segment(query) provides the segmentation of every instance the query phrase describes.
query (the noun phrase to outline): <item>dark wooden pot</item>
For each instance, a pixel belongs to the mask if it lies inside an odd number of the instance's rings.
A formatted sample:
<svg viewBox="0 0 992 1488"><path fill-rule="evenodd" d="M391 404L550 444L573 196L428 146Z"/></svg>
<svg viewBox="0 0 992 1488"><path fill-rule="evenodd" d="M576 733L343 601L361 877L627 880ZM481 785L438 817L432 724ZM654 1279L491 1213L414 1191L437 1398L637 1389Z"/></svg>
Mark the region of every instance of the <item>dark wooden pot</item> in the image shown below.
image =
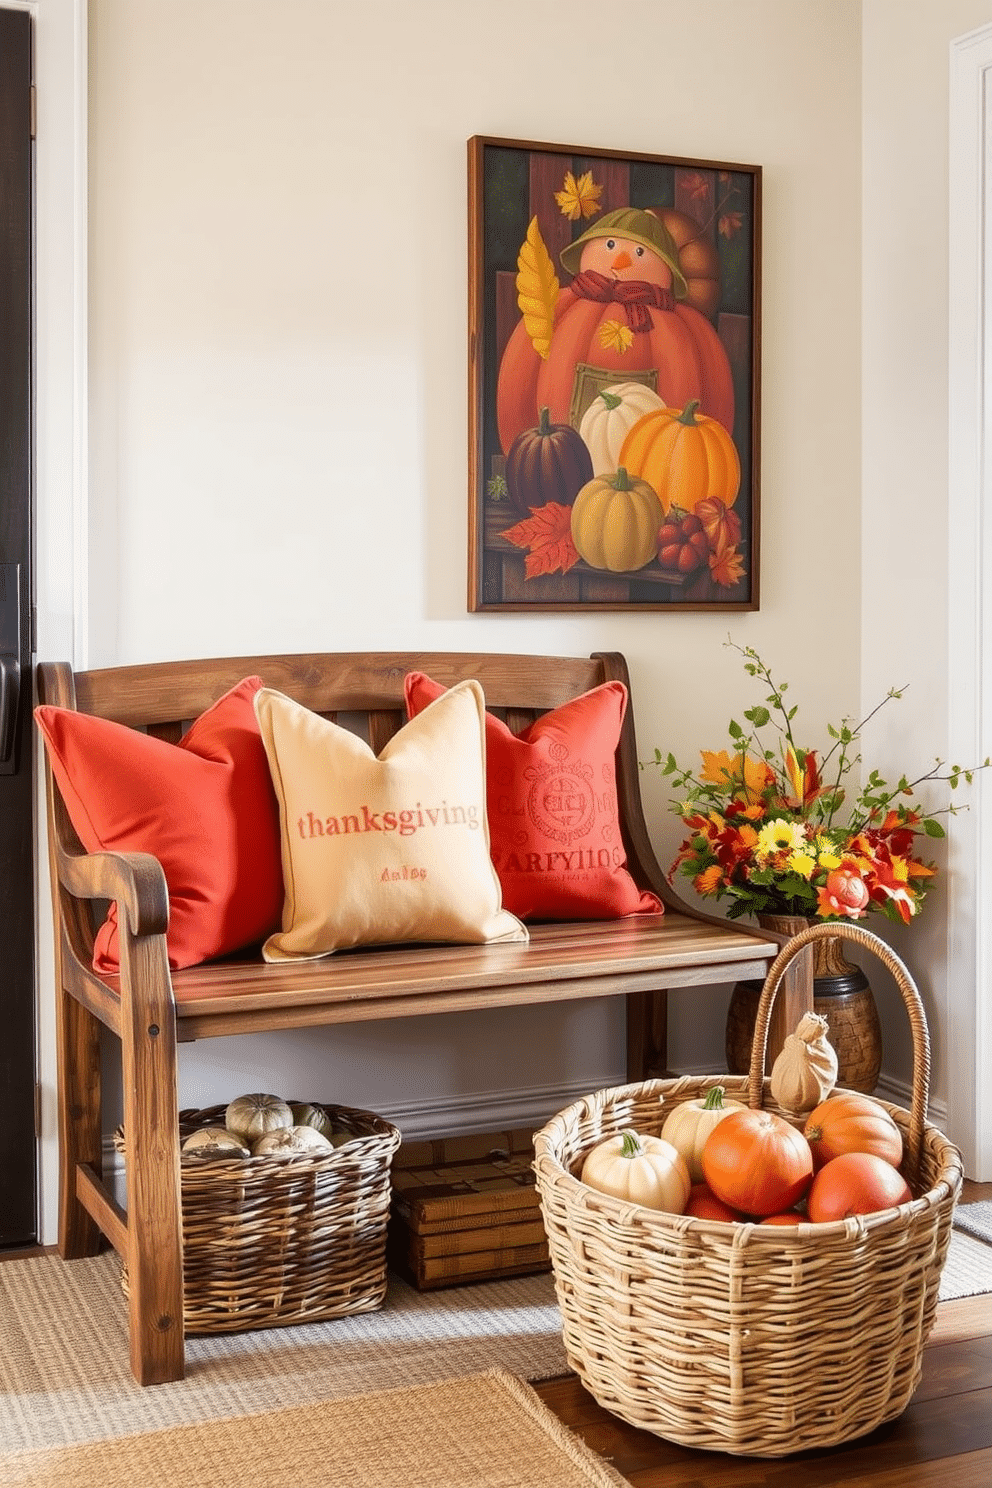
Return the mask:
<svg viewBox="0 0 992 1488"><path fill-rule="evenodd" d="M864 972L846 959L840 938L817 941L814 946L814 1011L827 1020L828 1037L838 1056L838 1085L867 1093L875 1091L882 1062L882 1033L874 996ZM759 981L740 981L734 987L728 1011L726 1029L726 1056L728 1072L744 1076L749 1072L754 1024L763 983ZM763 916L758 918L762 927L783 934L794 935L811 923L801 916Z"/></svg>

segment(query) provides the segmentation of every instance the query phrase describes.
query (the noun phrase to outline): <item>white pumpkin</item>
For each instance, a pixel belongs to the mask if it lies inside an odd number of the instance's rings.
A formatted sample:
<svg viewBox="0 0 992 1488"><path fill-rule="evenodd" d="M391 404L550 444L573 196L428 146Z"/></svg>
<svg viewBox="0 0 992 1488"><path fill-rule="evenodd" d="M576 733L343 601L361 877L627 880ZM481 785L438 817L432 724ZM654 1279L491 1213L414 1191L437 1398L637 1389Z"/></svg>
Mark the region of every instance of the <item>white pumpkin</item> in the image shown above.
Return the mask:
<svg viewBox="0 0 992 1488"><path fill-rule="evenodd" d="M608 386L600 391L586 410L579 424L579 434L591 454L594 475L614 474L618 468L620 451L628 431L643 415L665 406L663 400L646 384L630 380Z"/></svg>
<svg viewBox="0 0 992 1488"><path fill-rule="evenodd" d="M294 1125L290 1105L279 1097L262 1093L240 1095L231 1101L225 1111L226 1127L250 1146L257 1136Z"/></svg>
<svg viewBox="0 0 992 1488"><path fill-rule="evenodd" d="M655 1209L682 1214L688 1200L691 1184L687 1165L675 1147L665 1139L626 1130L601 1142L587 1154L581 1173L581 1181L603 1193Z"/></svg>
<svg viewBox="0 0 992 1488"><path fill-rule="evenodd" d="M687 1162L692 1183L704 1182L701 1160L702 1151L710 1132L727 1116L736 1110L744 1109L740 1102L724 1101L724 1086L715 1084L707 1093L706 1097L681 1103L670 1112L662 1127L662 1137L673 1144Z"/></svg>
<svg viewBox="0 0 992 1488"><path fill-rule="evenodd" d="M301 1125L280 1128L257 1137L252 1146L253 1156L276 1155L289 1155L301 1153L319 1154L333 1151L333 1146L330 1140L311 1126Z"/></svg>
<svg viewBox="0 0 992 1488"><path fill-rule="evenodd" d="M331 1119L323 1108L309 1103L291 1103L291 1111L294 1125L301 1126L310 1126L329 1138L332 1136L333 1128Z"/></svg>
<svg viewBox="0 0 992 1488"><path fill-rule="evenodd" d="M200 1128L189 1135L182 1143L182 1153L196 1153L200 1156L209 1157L225 1157L232 1158L249 1156L249 1148L233 1133L225 1127L213 1125Z"/></svg>

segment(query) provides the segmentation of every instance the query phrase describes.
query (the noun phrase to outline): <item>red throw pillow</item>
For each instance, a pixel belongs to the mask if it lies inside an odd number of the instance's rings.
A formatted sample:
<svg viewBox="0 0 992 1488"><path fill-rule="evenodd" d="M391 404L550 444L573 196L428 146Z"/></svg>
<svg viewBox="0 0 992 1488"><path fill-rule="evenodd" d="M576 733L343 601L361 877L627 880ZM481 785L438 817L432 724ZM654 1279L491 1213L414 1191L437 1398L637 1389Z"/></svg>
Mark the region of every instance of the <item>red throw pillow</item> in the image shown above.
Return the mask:
<svg viewBox="0 0 992 1488"><path fill-rule="evenodd" d="M539 718L519 737L490 712L486 712L487 808L493 862L502 885L504 908L524 920L616 918L637 913L661 913L663 906L653 893L640 890L629 873L619 825L614 757L627 704L627 689L621 682L607 682ZM407 715L414 716L447 689L420 672L405 677Z"/></svg>
<svg viewBox="0 0 992 1488"><path fill-rule="evenodd" d="M167 879L170 908L167 942L170 967L177 970L258 942L279 927L283 901L280 834L277 803L253 705L262 680L251 676L229 691L195 721L177 746L114 722L54 706L39 706L34 712L75 830L87 851L145 851L159 858ZM119 971L116 905L95 937L94 966L100 972Z"/></svg>

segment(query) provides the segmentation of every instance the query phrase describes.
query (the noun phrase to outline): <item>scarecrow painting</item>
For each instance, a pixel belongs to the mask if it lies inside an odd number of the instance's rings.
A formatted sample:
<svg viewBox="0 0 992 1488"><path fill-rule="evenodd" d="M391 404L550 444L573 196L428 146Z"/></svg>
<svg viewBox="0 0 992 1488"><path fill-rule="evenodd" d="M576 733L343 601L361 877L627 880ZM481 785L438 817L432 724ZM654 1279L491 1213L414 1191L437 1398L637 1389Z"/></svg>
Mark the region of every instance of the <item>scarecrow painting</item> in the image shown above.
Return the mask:
<svg viewBox="0 0 992 1488"><path fill-rule="evenodd" d="M476 140L473 200L481 210L484 262L480 316L484 349L476 368L482 409L472 442L482 461L477 467L475 608L756 607L754 520L755 285L751 240L757 184L746 168L711 168L671 162L585 158L562 147L515 148Z"/></svg>

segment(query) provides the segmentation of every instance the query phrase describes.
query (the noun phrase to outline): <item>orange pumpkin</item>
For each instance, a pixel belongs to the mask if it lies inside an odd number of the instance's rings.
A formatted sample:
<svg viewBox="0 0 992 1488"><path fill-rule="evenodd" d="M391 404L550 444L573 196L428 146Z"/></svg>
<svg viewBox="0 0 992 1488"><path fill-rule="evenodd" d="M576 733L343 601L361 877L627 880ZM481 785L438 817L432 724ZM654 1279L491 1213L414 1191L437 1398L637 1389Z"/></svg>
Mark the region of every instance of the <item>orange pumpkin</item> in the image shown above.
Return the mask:
<svg viewBox="0 0 992 1488"><path fill-rule="evenodd" d="M815 1174L808 1196L808 1216L812 1223L833 1222L857 1215L874 1213L909 1202L912 1197L910 1188L898 1170L879 1156L865 1152L845 1152L829 1161Z"/></svg>
<svg viewBox="0 0 992 1488"><path fill-rule="evenodd" d="M888 1111L870 1096L857 1092L843 1090L830 1095L809 1114L804 1127L804 1133L812 1151L814 1164L817 1169L841 1155L853 1152L868 1153L879 1157L896 1168L903 1159L903 1141L900 1129Z"/></svg>
<svg viewBox="0 0 992 1488"><path fill-rule="evenodd" d="M813 1177L813 1160L806 1138L783 1118L770 1111L747 1108L733 1112L716 1126L708 1137L702 1152L702 1165L705 1182L716 1196L733 1209L755 1216L764 1217L785 1211L805 1195Z"/></svg>
<svg viewBox="0 0 992 1488"><path fill-rule="evenodd" d="M698 504L711 497L719 497L727 508L735 501L740 487L741 471L739 458L731 436L720 422L699 411L699 402L693 398L683 409L668 407L646 414L630 429L621 448L620 461L630 475L647 481L659 496L666 517L673 505L693 514Z"/></svg>
<svg viewBox="0 0 992 1488"><path fill-rule="evenodd" d="M603 303L578 296L568 287L558 297L550 348L544 360L534 348L522 318L507 341L499 369L496 400L499 437L505 454L518 434L536 424L540 407L547 406L553 423L569 422L576 369L580 363L605 369L615 376L628 377L634 372L657 370L657 394L665 403L681 409L692 400L730 432L734 425L734 392L730 364L722 342L708 319L691 305L677 302L672 310L651 308L652 329L631 332L632 340L611 336L608 322L623 322L623 310L614 302Z"/></svg>

